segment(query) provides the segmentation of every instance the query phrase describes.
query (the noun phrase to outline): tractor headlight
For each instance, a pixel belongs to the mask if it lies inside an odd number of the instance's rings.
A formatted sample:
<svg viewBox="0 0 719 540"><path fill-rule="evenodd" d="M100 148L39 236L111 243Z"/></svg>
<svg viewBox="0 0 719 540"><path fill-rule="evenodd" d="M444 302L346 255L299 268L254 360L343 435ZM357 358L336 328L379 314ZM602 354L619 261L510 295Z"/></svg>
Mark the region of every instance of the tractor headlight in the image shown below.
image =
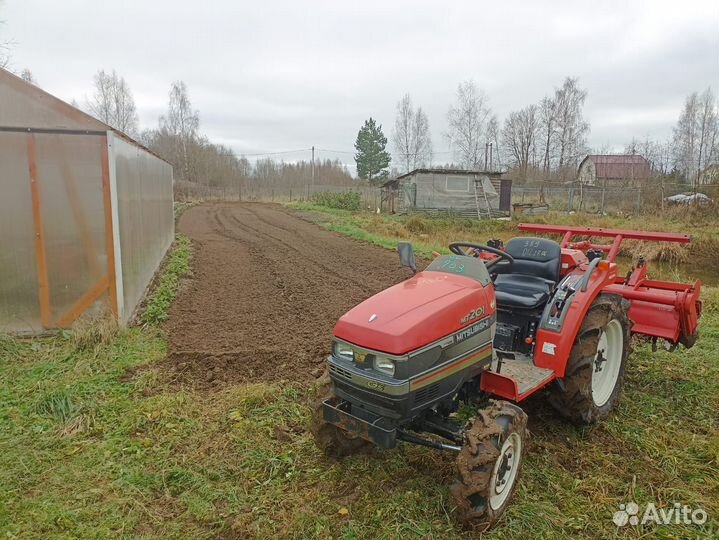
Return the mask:
<svg viewBox="0 0 719 540"><path fill-rule="evenodd" d="M340 358L352 361L353 359L354 352L351 346L343 342L335 341L333 347L333 355Z"/></svg>
<svg viewBox="0 0 719 540"><path fill-rule="evenodd" d="M389 359L380 356L376 356L373 362L373 366L375 370L393 377L395 372L395 365L393 361Z"/></svg>

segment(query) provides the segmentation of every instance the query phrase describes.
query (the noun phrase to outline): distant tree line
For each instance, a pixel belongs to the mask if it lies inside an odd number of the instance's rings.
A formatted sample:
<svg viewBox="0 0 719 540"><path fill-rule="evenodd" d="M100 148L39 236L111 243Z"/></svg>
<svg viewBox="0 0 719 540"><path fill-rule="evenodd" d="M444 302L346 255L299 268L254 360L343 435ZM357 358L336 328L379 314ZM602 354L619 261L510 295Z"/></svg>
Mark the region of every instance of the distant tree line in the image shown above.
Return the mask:
<svg viewBox="0 0 719 540"><path fill-rule="evenodd" d="M454 102L447 111L447 132L442 134L453 155L451 160L436 161L428 116L420 106L415 106L408 92L397 103L395 121L391 136L394 164L381 124L370 117L359 130L355 144L357 177L378 185L392 174L399 174L425 166L455 168L509 170L516 184L530 183L568 182L575 179L579 162L589 153L613 153L613 148L589 148L587 141L590 125L583 115L588 94L576 78L567 77L559 87L539 101L509 113L502 124L492 111L487 94L471 79L458 85ZM98 119L135 138L172 164L176 179L207 186L241 188L259 184L280 187L301 187L312 182L312 163L307 160L289 163L262 158L252 162L226 146L212 143L200 131L200 117L190 100L187 85L182 81L175 81L170 88L167 111L160 117L157 128L140 131L136 106L128 82L115 71L98 70L93 79L93 91L82 107ZM651 162L653 176L692 186L719 182L719 102L712 88L688 95L671 137L664 141L634 138L624 146L624 153L641 155ZM339 159L314 162L314 182L318 185L350 186L354 179ZM0 67L8 62L7 44L0 41ZM18 74L25 80L38 84L32 72L26 68Z"/></svg>
<svg viewBox="0 0 719 540"><path fill-rule="evenodd" d="M455 102L447 111L447 132L443 134L451 149L454 159L439 166L455 168L509 170L516 183L568 182L575 179L579 162L589 153L611 153L611 149L590 149L587 142L590 126L583 113L588 94L576 78L567 77L559 88L538 102L509 113L502 124L492 110L486 93L471 80L458 85ZM280 187L306 187L312 180L312 163L305 161L287 163L265 158L250 162L246 157L235 155L230 147L211 143L200 131L199 112L192 106L186 84L180 80L171 85L166 113L161 116L157 128L138 133L138 118L134 101L127 82L113 70L110 74L101 70L94 76L94 91L84 107L103 121L132 136L172 164L177 179L213 187L249 187L258 183ZM647 138L643 140L632 139L624 148L624 153L641 155L651 162L653 174L691 185L719 181L719 113L716 95L709 88L701 93L695 92L688 96L670 140L661 142ZM392 140L395 159L394 173L401 173L433 164L434 150L428 117L421 106L415 106L408 92L397 104ZM374 184L382 183L390 174L391 155L380 123L370 117L359 130L355 144L357 176ZM313 164L315 184L350 185L353 179L342 162L327 160ZM23 76L34 83L33 75L27 69Z"/></svg>
<svg viewBox="0 0 719 540"><path fill-rule="evenodd" d="M579 162L589 153L617 153L613 148L590 149L587 140L591 126L584 116L584 106L588 96L587 90L581 87L577 78L567 77L559 87L538 102L510 112L501 124L492 110L486 93L471 80L458 85L455 103L450 106L447 115L448 131L443 134L453 154L453 160L442 162L435 161L428 119L420 106L414 109L410 94L403 96L397 105L393 135L394 173L401 174L423 166L454 168L508 170L516 183L568 182L576 179ZM624 153L642 155L650 162L654 176L660 176L691 185L719 182L719 104L712 88L701 93L695 92L687 97L671 138L666 141L632 139L624 148Z"/></svg>
<svg viewBox="0 0 719 540"><path fill-rule="evenodd" d="M94 78L94 91L84 106L88 112L109 125L135 138L172 165L176 180L214 188L224 188L230 190L250 190L256 185L298 189L312 181L312 163L307 160L289 163L262 157L253 163L246 157L234 153L228 146L212 143L200 130L200 115L191 102L187 86L182 80L172 83L168 97L167 110L159 119L157 128L139 131L136 107L127 81L113 70L110 74L100 69ZM314 165L314 175L316 184L345 186L352 183L352 177L342 163L336 160L317 160Z"/></svg>
<svg viewBox="0 0 719 540"><path fill-rule="evenodd" d="M588 93L579 87L577 79L568 77L560 87L539 102L510 113L501 127L498 117L492 111L487 94L471 80L458 84L455 102L449 108L447 114L448 131L442 135L449 145L454 159L441 166L475 170L513 168L521 180L526 180L531 172L539 171L543 175L564 178L574 176L578 162L588 150L586 141L590 126L583 116L583 107ZM413 109L410 95L406 94L398 103L393 138L395 155L399 166L395 168L400 173L431 164L433 160L433 149L428 120L421 107Z"/></svg>

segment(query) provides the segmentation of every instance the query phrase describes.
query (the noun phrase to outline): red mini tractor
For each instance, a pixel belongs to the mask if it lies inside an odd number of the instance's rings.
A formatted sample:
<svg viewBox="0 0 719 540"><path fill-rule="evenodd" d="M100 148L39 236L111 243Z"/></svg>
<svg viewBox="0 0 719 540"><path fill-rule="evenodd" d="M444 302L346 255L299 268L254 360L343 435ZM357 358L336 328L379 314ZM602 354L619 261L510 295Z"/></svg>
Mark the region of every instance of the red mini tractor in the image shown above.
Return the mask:
<svg viewBox="0 0 719 540"><path fill-rule="evenodd" d="M521 224L520 231L563 235L561 243L542 237L513 238L504 246L496 240L483 245L460 241L449 245L452 255L437 256L424 271L364 301L341 317L335 326L332 353L328 360L329 381L326 395L315 404L313 432L318 443L328 454L338 457L373 447L392 448L401 441L457 452L458 477L450 489L459 518L467 524L490 528L504 511L515 488L524 453L527 416L517 404L544 387L551 403L566 419L589 424L605 418L619 400L633 333L689 348L695 343L701 307L699 282L689 285L650 280L647 263L641 260L626 276L619 276L615 260L623 239L688 243L688 235L595 228ZM398 246L402 263L416 271L416 262L410 243ZM608 246L573 240L577 236L614 238ZM463 415L467 410L475 412L472 421L459 421Z"/></svg>

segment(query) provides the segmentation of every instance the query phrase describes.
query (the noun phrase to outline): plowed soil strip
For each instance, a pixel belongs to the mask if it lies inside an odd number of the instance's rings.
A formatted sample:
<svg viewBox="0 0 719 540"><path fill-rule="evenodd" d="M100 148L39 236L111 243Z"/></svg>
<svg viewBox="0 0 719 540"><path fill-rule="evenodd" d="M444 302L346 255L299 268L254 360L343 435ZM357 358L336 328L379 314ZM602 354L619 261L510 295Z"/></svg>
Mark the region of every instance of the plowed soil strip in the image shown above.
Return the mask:
<svg viewBox="0 0 719 540"><path fill-rule="evenodd" d="M396 254L332 233L302 219L280 206L248 203L203 205L190 208L181 217L177 230L193 239L193 276L172 306L165 328L169 338L169 355L162 368L170 380L179 384L202 388L216 387L228 382L290 380L311 380L320 374L324 357L328 354L332 329L338 317L362 300L407 277L407 270L400 268Z"/></svg>

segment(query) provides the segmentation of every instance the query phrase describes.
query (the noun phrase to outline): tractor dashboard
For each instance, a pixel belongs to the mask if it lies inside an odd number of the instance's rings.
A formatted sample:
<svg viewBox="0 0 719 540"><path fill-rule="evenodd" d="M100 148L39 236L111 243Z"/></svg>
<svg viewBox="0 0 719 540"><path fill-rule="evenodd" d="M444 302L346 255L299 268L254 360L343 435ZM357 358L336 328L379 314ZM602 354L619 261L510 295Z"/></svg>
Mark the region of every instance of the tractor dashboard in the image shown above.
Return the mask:
<svg viewBox="0 0 719 540"><path fill-rule="evenodd" d="M479 281L484 287L491 281L488 271L482 259L468 256L450 255L440 255L429 264L425 271L443 272L466 276Z"/></svg>

